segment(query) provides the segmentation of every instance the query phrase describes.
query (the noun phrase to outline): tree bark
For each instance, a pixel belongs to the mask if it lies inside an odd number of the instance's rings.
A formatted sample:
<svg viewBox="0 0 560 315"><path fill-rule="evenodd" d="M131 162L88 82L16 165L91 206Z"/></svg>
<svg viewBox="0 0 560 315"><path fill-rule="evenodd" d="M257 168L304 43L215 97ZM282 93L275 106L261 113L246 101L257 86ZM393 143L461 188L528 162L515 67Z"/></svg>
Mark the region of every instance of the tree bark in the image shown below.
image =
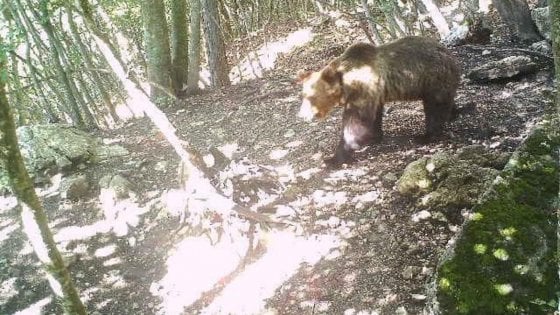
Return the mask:
<svg viewBox="0 0 560 315"><path fill-rule="evenodd" d="M103 34L96 27L91 14L91 8L87 0L79 0L88 25L94 33L93 36L103 55L111 66L117 77L123 85L125 90L130 98L139 105L154 124L162 133L180 158L182 162L181 174L186 174L186 178L182 178L185 192L189 197L194 199L198 202L204 202L206 207L215 211L225 217L229 215L234 211L246 218L262 223L270 223L291 224L288 222L275 220L266 215L255 212L238 205L232 200L220 194L197 165L203 166L200 156L184 149L180 140L175 133L175 129L163 112L158 109L137 86L137 83L128 78L123 64L117 59L110 43L104 41L109 38L97 36Z"/></svg>
<svg viewBox="0 0 560 315"><path fill-rule="evenodd" d="M152 101L169 95L171 79L171 67L170 50L167 25L165 13L164 1L158 0L141 0L142 11L142 15L144 31L145 49L147 56L147 75L150 86L150 96Z"/></svg>
<svg viewBox="0 0 560 315"><path fill-rule="evenodd" d="M515 37L524 42L532 42L541 40L541 38L532 19L528 5L526 0L494 0L493 3L502 20L508 27Z"/></svg>
<svg viewBox="0 0 560 315"><path fill-rule="evenodd" d="M53 27L50 21L50 16L48 10L48 1L44 0L41 0L39 7L40 14L35 10L30 10L33 14L36 20L39 21L49 40L51 59L59 80L63 87L65 93L66 103L69 108L69 114L72 120L72 123L80 127L85 127L85 122L80 111L80 107L77 100L71 85L70 79L62 64L62 57L57 45L56 46L57 39L54 33ZM21 15L25 15L24 11ZM20 9L22 9L21 4L20 5Z"/></svg>
<svg viewBox="0 0 560 315"><path fill-rule="evenodd" d="M449 31L450 31L449 26L447 22L441 13L441 12L433 0L422 0L422 2L428 11L428 15L429 14L441 38L443 38L448 35Z"/></svg>
<svg viewBox="0 0 560 315"><path fill-rule="evenodd" d="M560 3L557 1L550 1L550 11L551 35L553 51L554 59L555 71L556 97L556 101L557 109L560 114Z"/></svg>
<svg viewBox="0 0 560 315"><path fill-rule="evenodd" d="M201 5L200 0L190 0L190 22L189 26L190 30L190 41L188 59L189 65L187 83L187 94L193 94L198 92L199 88L198 84L200 79L200 55L201 25L200 21L201 17Z"/></svg>
<svg viewBox="0 0 560 315"><path fill-rule="evenodd" d="M373 44L378 45L383 44L383 41L379 32L376 25L375 20L371 12L367 3L367 0L361 0L360 4L365 13L367 21L367 23L371 31L372 36Z"/></svg>
<svg viewBox="0 0 560 315"><path fill-rule="evenodd" d="M51 277L49 279L50 285L66 314L86 314L86 310L73 283L60 253L57 248L52 234L48 226L48 221L41 203L35 192L32 181L25 167L19 148L14 123L5 92L4 72L6 67L1 61L5 59L0 56L0 145L3 149L0 153L0 159L8 172L11 185L20 205L23 227L32 245L37 256L42 263L45 270Z"/></svg>
<svg viewBox="0 0 560 315"><path fill-rule="evenodd" d="M172 71L172 85L176 96L182 89L187 82L188 70L188 35L187 12L187 7L186 0L171 0L171 13L172 17L171 22L171 49Z"/></svg>
<svg viewBox="0 0 560 315"><path fill-rule="evenodd" d="M217 0L201 0L204 18L204 31L207 48L208 61L211 83L213 87L220 87L229 86L231 83L229 79L229 71L223 38L221 30L217 4Z"/></svg>
<svg viewBox="0 0 560 315"><path fill-rule="evenodd" d="M68 25L70 26L70 30L75 41L81 54L85 64L89 70L88 71L88 75L92 77L93 81L97 82L96 86L106 107L107 107L109 114L113 123L119 119L114 105L109 94L104 85L100 74L96 71L90 71L95 68L95 66L90 54L85 44L79 34L77 26L74 20L74 16L73 12L72 7L67 1L65 5L67 16Z"/></svg>

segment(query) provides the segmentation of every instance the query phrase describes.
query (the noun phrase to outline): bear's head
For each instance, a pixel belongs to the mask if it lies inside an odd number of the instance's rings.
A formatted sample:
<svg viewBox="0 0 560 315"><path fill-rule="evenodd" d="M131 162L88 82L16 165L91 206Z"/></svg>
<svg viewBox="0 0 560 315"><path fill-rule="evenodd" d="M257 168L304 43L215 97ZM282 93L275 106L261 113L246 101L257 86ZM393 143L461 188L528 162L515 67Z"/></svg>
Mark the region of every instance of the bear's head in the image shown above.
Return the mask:
<svg viewBox="0 0 560 315"><path fill-rule="evenodd" d="M302 85L302 104L298 116L310 122L313 118L322 119L335 107L344 103L343 94L342 73L338 71L335 64L331 63L319 72L302 72L298 73L298 80Z"/></svg>

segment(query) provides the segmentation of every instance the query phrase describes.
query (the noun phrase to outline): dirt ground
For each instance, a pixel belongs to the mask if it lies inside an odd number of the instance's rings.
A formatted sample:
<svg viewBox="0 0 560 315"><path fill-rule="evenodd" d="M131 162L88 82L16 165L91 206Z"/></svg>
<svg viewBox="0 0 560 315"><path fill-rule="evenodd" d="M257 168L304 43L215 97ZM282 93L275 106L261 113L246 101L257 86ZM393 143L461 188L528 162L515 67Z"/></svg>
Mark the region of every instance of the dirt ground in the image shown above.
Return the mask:
<svg viewBox="0 0 560 315"><path fill-rule="evenodd" d="M106 174L120 174L131 182L135 194L119 210L132 216L122 234L112 230L100 230L82 239L63 238L70 226L82 231L103 219L98 188L92 189L90 197L72 202L42 190L51 225L69 262L69 268L92 314L387 314L419 314L424 306L425 288L437 265L439 257L458 230L468 209L422 209L396 191L395 182L407 164L421 157L443 151L452 152L467 145L481 144L496 152L512 152L522 140L528 128L543 113L552 93L552 59L540 57L542 71L513 81L478 85L463 79L456 100L461 113L438 141L425 145L414 143L414 136L422 133L424 124L421 105L415 102L389 104L384 116L384 142L356 153L356 162L337 170L326 169L321 160L331 155L339 138L341 113L337 110L324 122L306 123L295 118L299 105L299 87L292 81L299 68L318 69L357 38L333 31L318 35L321 39L280 57L276 70L268 71L264 77L184 99L164 110L177 129L178 136L203 155L218 151L225 152L223 156L215 153L212 182L238 203L249 207L270 202L274 205L268 213L295 223L289 226L273 226L266 230L239 217L219 218L205 213L197 219L171 211L162 200L180 186L177 179L178 157L147 118L132 120L121 128L99 133L101 137L126 147L131 153L127 157L89 166L81 171L93 184ZM0 214L0 313L34 314L33 306L47 314L60 313L31 249L20 230L13 199L4 199ZM511 44L451 48L465 70L517 53ZM204 277L211 282L192 295L181 295L179 285L197 288L197 276L205 267L219 269L220 258L205 258L202 249L223 246L226 253L235 248L236 262L222 273ZM213 243L190 252L172 277L170 259L180 251L186 240L203 239ZM255 272L263 261L275 261L245 287L238 286L242 276ZM292 240L288 249L279 250L277 256L270 256L282 237ZM430 211L431 217L418 220L418 212ZM175 308L163 304L170 301L181 302ZM246 301L262 303L251 308ZM191 264L198 260L200 271ZM228 298L238 303L225 304ZM269 280L274 284L267 287L264 283Z"/></svg>

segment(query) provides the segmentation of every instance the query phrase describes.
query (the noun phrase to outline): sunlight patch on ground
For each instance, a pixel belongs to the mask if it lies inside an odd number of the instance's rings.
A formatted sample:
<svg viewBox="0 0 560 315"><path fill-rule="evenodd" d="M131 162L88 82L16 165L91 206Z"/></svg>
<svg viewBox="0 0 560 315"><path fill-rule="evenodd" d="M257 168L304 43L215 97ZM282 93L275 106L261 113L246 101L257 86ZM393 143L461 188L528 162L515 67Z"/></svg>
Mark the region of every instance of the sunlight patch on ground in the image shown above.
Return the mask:
<svg viewBox="0 0 560 315"><path fill-rule="evenodd" d="M347 193L343 191L337 192L328 191L320 190L316 190L312 195L312 199L316 207L323 207L327 205L331 205L332 204L340 206L346 204L348 200Z"/></svg>
<svg viewBox="0 0 560 315"><path fill-rule="evenodd" d="M8 220L6 221L10 224L4 227L0 228L0 245L9 238L11 233L18 230L19 226L19 224L15 223L14 220Z"/></svg>
<svg viewBox="0 0 560 315"><path fill-rule="evenodd" d="M3 213L8 211L16 207L17 205L17 201L15 197L8 197L0 196L0 213Z"/></svg>
<svg viewBox="0 0 560 315"><path fill-rule="evenodd" d="M269 158L273 160L280 160L284 158L289 152L288 150L279 149L275 149L271 151L269 155Z"/></svg>
<svg viewBox="0 0 560 315"><path fill-rule="evenodd" d="M295 48L303 46L311 41L314 36L310 28L305 28L300 30L293 32L284 38L272 43L265 43L259 50L252 52L236 66L234 66L230 73L230 79L233 84L239 83L244 80L253 79L262 77L265 71L273 69L280 54L288 53Z"/></svg>
<svg viewBox="0 0 560 315"><path fill-rule="evenodd" d="M298 271L302 264L314 265L334 248L341 245L340 240L334 236L326 235L313 235L309 237L296 236L288 232L277 232L270 235L266 251L262 257L252 264L248 265L243 272L234 279L209 306L202 310L201 314L262 314L266 312L266 300L274 295L275 290L288 280Z"/></svg>
<svg viewBox="0 0 560 315"><path fill-rule="evenodd" d="M121 289L125 287L126 286L126 282L122 276L119 270L110 270L103 275L103 279L101 280L101 284L112 289Z"/></svg>
<svg viewBox="0 0 560 315"><path fill-rule="evenodd" d="M16 284L17 279L15 276L4 281L0 284L0 304L4 304L8 302L12 297L17 296L19 292L18 292Z"/></svg>
<svg viewBox="0 0 560 315"><path fill-rule="evenodd" d="M114 257L116 258L112 258L103 262L103 266L108 267L118 265L124 262L122 260L120 257Z"/></svg>
<svg viewBox="0 0 560 315"><path fill-rule="evenodd" d="M50 298L45 298L31 305L25 309L17 312L12 315L39 315L43 314L42 309L43 307L51 302L51 298L49 297Z"/></svg>
<svg viewBox="0 0 560 315"><path fill-rule="evenodd" d="M90 238L94 236L98 233L106 233L110 231L112 224L106 220L102 220L86 226L71 226L62 228L54 235L55 241L59 242L75 240L84 240Z"/></svg>
<svg viewBox="0 0 560 315"><path fill-rule="evenodd" d="M99 197L106 221L110 223L114 232L118 236L123 236L129 234L129 227L135 227L139 224L140 216L149 211L149 209L140 207L132 198L124 199L120 199L118 189L106 188L102 188Z"/></svg>
<svg viewBox="0 0 560 315"><path fill-rule="evenodd" d="M325 178L325 181L333 185L340 181L344 181L348 180L355 181L359 181L360 177L361 177L368 174L367 173L366 169L362 168L353 168L349 169L346 169L334 171L335 172L330 173L328 178Z"/></svg>
<svg viewBox="0 0 560 315"><path fill-rule="evenodd" d="M167 261L167 275L157 283L153 283L150 290L152 294L163 299L160 314L182 314L184 309L196 302L212 302L199 314L264 314L266 299L270 298L278 288L298 271L302 264L313 265L326 256L333 249L341 246L341 242L337 237L328 235L312 235L307 237L297 236L289 232L275 232L268 235L265 253L258 260L248 265L236 275L232 273L238 268L248 249L249 242L240 237L234 242L225 238L214 246L206 237L186 239L179 244L175 252ZM209 300L208 292L221 286L226 285L215 299ZM235 275L231 283L226 283L230 275Z"/></svg>
<svg viewBox="0 0 560 315"><path fill-rule="evenodd" d="M116 245L112 244L101 248L97 249L94 254L95 257L107 257L111 255L115 252L117 248Z"/></svg>
<svg viewBox="0 0 560 315"><path fill-rule="evenodd" d="M315 167L302 171L295 176L300 177L306 180L310 179L313 175L318 173L322 171L321 168Z"/></svg>
<svg viewBox="0 0 560 315"><path fill-rule="evenodd" d="M150 289L152 294L163 299L162 310L165 315L181 314L184 308L199 299L203 293L212 289L214 285L236 269L242 258L247 252L249 243L238 241L233 242L224 237L219 243L212 245L209 239L205 237L187 238L177 245L175 252L167 260L167 274L157 283L153 283Z"/></svg>

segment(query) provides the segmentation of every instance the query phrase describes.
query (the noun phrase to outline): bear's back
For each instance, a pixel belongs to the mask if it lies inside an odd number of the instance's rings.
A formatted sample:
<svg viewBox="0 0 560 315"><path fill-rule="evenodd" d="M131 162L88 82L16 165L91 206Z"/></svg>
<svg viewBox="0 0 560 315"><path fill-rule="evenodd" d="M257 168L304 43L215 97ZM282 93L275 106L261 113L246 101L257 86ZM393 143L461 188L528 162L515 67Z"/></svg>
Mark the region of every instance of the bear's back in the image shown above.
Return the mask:
<svg viewBox="0 0 560 315"><path fill-rule="evenodd" d="M347 72L368 65L379 79L375 81L375 86L370 86L370 95L374 94L381 102L422 98L427 93L432 93L435 88L455 91L459 85L460 71L456 59L449 51L435 40L422 37L411 36L377 47L367 43L356 43L349 47L338 59L340 71Z"/></svg>

